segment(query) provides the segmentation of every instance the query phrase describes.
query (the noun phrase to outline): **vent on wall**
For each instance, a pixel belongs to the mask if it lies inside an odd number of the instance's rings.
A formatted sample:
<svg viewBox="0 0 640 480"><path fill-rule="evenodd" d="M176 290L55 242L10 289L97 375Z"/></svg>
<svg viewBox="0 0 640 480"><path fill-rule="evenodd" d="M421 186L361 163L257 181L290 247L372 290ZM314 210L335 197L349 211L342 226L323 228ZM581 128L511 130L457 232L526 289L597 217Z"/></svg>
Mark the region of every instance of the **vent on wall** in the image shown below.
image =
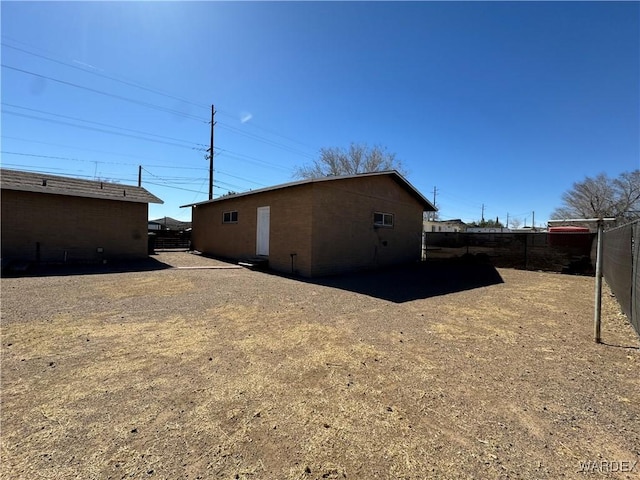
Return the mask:
<svg viewBox="0 0 640 480"><path fill-rule="evenodd" d="M42 186L47 186L47 181L48 180L44 179L42 181Z"/></svg>

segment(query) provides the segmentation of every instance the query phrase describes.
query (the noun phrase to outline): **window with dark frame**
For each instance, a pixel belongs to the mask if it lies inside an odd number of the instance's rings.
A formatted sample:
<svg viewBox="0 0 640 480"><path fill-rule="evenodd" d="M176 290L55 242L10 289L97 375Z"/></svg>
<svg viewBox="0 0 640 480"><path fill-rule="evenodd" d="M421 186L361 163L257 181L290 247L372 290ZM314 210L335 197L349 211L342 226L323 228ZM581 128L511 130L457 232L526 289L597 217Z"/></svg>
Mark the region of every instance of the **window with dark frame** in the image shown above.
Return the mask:
<svg viewBox="0 0 640 480"><path fill-rule="evenodd" d="M227 212L223 212L223 223L237 223L238 221L238 212L236 211L231 211Z"/></svg>
<svg viewBox="0 0 640 480"><path fill-rule="evenodd" d="M374 226L379 227L393 227L394 221L393 214L380 212L374 212Z"/></svg>

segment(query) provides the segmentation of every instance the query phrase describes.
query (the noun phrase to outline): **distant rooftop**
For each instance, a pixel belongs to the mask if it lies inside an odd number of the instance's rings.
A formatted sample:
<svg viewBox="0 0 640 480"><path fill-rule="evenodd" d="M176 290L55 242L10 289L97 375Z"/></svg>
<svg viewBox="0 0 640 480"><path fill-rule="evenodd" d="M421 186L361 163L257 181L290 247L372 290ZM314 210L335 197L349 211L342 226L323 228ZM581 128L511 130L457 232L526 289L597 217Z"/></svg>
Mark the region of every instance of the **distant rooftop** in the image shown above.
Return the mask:
<svg viewBox="0 0 640 480"><path fill-rule="evenodd" d="M138 203L165 203L142 187L99 181L88 180L37 173L4 169L0 169L0 188L7 190L11 190L82 197L123 201Z"/></svg>
<svg viewBox="0 0 640 480"><path fill-rule="evenodd" d="M191 222L187 221L182 221L169 217L165 217L148 221L149 224L153 224L164 227L164 228L172 230L177 230L186 229L191 227Z"/></svg>

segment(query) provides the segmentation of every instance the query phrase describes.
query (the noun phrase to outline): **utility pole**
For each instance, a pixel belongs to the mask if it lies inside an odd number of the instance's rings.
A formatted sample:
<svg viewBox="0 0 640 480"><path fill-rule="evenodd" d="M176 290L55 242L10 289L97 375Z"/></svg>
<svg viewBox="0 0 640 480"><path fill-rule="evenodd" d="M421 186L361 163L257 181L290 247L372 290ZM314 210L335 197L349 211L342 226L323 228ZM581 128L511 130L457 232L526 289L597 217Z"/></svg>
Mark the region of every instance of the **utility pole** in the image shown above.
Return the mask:
<svg viewBox="0 0 640 480"><path fill-rule="evenodd" d="M509 213L508 211L506 218L506 224L505 226L508 230L509 228Z"/></svg>
<svg viewBox="0 0 640 480"><path fill-rule="evenodd" d="M142 167L143 166L139 165L138 176L138 187L141 187L142 179Z"/></svg>
<svg viewBox="0 0 640 480"><path fill-rule="evenodd" d="M484 222L485 221L484 216L485 205L483 203L482 206L482 211L481 218L481 222Z"/></svg>
<svg viewBox="0 0 640 480"><path fill-rule="evenodd" d="M213 171L214 159L213 161L214 153L214 127L215 123L214 118L216 112L213 103L211 106L211 118L210 141L209 169L209 200L212 200L213 196Z"/></svg>
<svg viewBox="0 0 640 480"><path fill-rule="evenodd" d="M436 204L436 194L437 190L436 186L434 186L433 191L433 205L435 208ZM435 221L436 212L432 212L432 221Z"/></svg>
<svg viewBox="0 0 640 480"><path fill-rule="evenodd" d="M535 211L532 211L532 227L535 231Z"/></svg>

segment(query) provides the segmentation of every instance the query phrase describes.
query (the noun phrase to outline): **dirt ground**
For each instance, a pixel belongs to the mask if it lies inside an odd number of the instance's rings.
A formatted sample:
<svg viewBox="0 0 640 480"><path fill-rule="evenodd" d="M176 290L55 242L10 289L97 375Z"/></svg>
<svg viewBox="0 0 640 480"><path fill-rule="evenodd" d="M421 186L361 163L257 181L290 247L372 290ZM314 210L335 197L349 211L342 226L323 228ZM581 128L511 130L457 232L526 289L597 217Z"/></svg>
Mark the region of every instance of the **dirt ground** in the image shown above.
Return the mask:
<svg viewBox="0 0 640 480"><path fill-rule="evenodd" d="M640 341L605 287L601 345L593 341L593 278L477 266L433 265L311 282L246 270L189 253L162 253L139 271L70 272L2 279L1 477L8 479L326 479L472 479L640 478Z"/></svg>

